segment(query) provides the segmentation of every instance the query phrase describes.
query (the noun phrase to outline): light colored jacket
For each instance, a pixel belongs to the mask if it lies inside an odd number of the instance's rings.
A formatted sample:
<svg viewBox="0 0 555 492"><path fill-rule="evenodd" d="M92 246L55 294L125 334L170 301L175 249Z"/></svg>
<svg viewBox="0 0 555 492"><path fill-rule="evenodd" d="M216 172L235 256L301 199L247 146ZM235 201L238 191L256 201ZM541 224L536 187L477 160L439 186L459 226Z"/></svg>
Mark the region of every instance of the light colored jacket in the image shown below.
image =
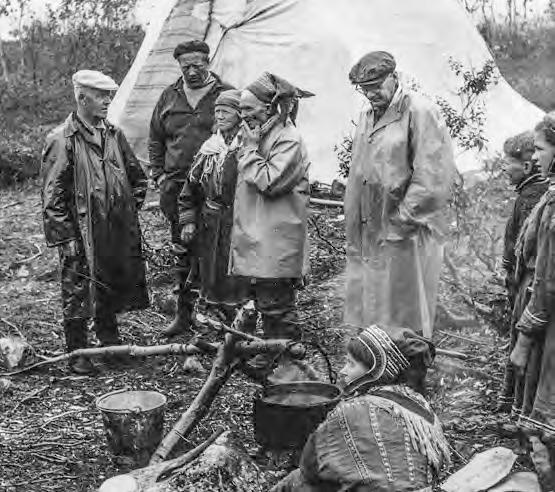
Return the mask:
<svg viewBox="0 0 555 492"><path fill-rule="evenodd" d="M437 295L437 289L442 261L442 248L440 241L445 234L448 197L455 174L455 166L452 145L448 130L435 105L425 97L399 88L387 110L375 125L372 111L365 112L361 115L353 145L353 158L346 191L345 206L347 250L347 274L344 322L357 330L373 324L388 326L406 326L431 338Z"/></svg>
<svg viewBox="0 0 555 492"><path fill-rule="evenodd" d="M302 277L306 243L309 191L308 171L309 163L305 145L298 131L290 120L284 125L277 121L262 138L258 147L244 146L239 149L239 172L235 198L230 265L232 274L257 278L298 278Z"/></svg>
<svg viewBox="0 0 555 492"><path fill-rule="evenodd" d="M386 112L375 125L372 111L362 112L353 144L352 160L345 200L346 233L348 254L365 256L370 252L371 246L384 239L400 239L414 235L419 229L428 231L438 238L444 236L447 202L455 173L455 165L452 145L448 130L435 104L422 95L406 91L400 86Z"/></svg>

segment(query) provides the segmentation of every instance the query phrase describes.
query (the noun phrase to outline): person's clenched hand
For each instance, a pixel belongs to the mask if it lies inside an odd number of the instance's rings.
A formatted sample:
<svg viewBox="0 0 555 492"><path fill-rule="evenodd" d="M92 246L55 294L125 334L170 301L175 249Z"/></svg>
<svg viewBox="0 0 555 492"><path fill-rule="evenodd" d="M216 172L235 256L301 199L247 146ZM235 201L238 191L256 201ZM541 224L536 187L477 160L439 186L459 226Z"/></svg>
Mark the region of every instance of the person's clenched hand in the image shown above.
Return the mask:
<svg viewBox="0 0 555 492"><path fill-rule="evenodd" d="M196 228L195 224L187 224L182 228L181 233L181 239L184 244L188 244L191 243L194 237Z"/></svg>
<svg viewBox="0 0 555 492"><path fill-rule="evenodd" d="M518 336L517 341L510 355L510 361L519 375L524 374L528 361L532 343L532 339L521 332Z"/></svg>

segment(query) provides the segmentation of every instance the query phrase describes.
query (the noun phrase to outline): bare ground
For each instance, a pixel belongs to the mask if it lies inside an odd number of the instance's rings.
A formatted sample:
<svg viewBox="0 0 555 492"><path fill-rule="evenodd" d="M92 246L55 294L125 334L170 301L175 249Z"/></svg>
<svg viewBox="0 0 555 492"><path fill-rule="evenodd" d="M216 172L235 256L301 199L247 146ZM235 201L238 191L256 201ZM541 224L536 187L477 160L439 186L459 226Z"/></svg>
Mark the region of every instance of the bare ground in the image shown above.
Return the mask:
<svg viewBox="0 0 555 492"><path fill-rule="evenodd" d="M152 389L167 395L166 430L191 401L203 382L203 377L183 373L183 358L171 356L144 359L125 371L106 370L96 378L72 376L62 365L10 378L12 386L0 392L0 491L93 491L108 477L125 472L132 464L112 456L107 448L100 416L95 407L95 399L104 393L127 386L133 389ZM41 224L39 192L37 186L30 185L22 189L1 192L0 201L0 336L21 332L40 354L49 356L63 351L63 341L56 252L45 247ZM505 356L500 347L506 343L484 318L455 327L447 320L439 317L435 338L439 347L464 352L474 357L467 362L439 356L430 378L430 396L443 421L454 452L456 468L476 452L500 444L519 447L492 412L501 378ZM319 210L314 215L317 227L311 226L313 282L300 296L301 315L306 337L320 342L331 355L335 366L341 363L341 314L343 223L337 220L337 212ZM172 308L169 279L163 265L168 262L166 225L156 209L142 212L141 218L146 241L150 284L152 288L152 307L144 312L125 314L120 320L124 339L129 343L144 345L161 342L159 331L169 319ZM251 423L252 401L258 387L240 375L235 375L195 433L182 443L182 450L192 447L220 426L234 430L256 460L261 470L259 485L251 490L265 490L281 476L289 464L286 459L258 454ZM474 310L462 301L463 296L451 285L444 282L441 293L442 303L463 318L474 318ZM207 370L211 360L203 357L202 362Z"/></svg>

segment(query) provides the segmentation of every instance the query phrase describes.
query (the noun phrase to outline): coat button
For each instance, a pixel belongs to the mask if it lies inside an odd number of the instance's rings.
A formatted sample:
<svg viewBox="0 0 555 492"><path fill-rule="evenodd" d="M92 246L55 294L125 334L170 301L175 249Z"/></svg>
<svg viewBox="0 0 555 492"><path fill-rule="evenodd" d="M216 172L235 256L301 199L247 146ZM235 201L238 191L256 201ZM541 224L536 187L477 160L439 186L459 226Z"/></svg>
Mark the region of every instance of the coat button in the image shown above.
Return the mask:
<svg viewBox="0 0 555 492"><path fill-rule="evenodd" d="M367 185L368 184L368 180L366 179L363 180L363 185Z"/></svg>
<svg viewBox="0 0 555 492"><path fill-rule="evenodd" d="M361 221L362 224L366 224L368 221L368 219L366 218L362 218Z"/></svg>

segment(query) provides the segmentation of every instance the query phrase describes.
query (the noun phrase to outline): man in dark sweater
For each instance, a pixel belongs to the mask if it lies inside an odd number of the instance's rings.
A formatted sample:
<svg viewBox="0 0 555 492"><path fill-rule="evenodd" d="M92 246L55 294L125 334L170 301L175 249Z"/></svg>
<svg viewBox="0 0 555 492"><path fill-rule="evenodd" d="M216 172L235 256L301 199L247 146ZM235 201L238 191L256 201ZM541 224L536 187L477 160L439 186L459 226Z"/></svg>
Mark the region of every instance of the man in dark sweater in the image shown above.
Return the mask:
<svg viewBox="0 0 555 492"><path fill-rule="evenodd" d="M525 132L508 139L504 145L506 169L511 185L515 186L517 196L505 230L504 251L502 265L506 272L506 284L508 291L510 305L513 306L516 292L514 276L515 262L515 247L519 233L526 218L547 189L548 183L541 175L536 165L532 163L531 158L534 152L534 132Z"/></svg>
<svg viewBox="0 0 555 492"><path fill-rule="evenodd" d="M175 319L164 331L167 336L174 336L190 327L192 310L195 298L187 281L195 260L191 251L187 251L181 244L177 200L189 173L193 158L205 140L211 136L214 123L214 107L216 99L222 91L233 87L221 81L217 75L209 71L209 47L205 42L195 40L179 44L175 49L173 56L179 64L183 75L174 83L165 89L154 109L150 125L149 154L152 177L160 188L160 205L162 212L170 223L171 238L176 256L176 283L175 292L177 297L176 314Z"/></svg>

